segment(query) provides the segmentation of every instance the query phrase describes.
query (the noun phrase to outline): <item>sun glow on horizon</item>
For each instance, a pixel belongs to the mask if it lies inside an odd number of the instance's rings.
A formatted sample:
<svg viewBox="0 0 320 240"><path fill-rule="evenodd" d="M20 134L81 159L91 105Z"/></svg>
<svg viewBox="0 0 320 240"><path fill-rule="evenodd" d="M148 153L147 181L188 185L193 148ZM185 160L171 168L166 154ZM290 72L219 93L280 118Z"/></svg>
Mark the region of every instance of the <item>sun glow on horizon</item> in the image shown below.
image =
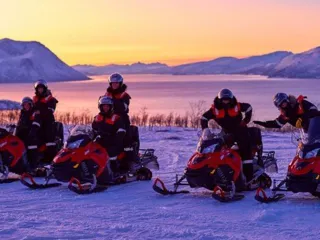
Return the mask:
<svg viewBox="0 0 320 240"><path fill-rule="evenodd" d="M70 65L79 64L90 64L103 65L111 63L120 64L138 62L162 62L173 65L189 62L213 59L222 56L231 56L235 57L257 55L280 50L300 52L320 45L320 18L318 14L320 10L320 1L310 0L303 1L293 0L256 0L225 1L221 0L165 0L159 1L137 0L126 1L98 0L93 1L85 0L45 0L41 1L33 0L13 0L11 1L0 1L0 6L3 11L0 17L0 38L10 38L16 40L35 40L44 44L64 61Z"/></svg>

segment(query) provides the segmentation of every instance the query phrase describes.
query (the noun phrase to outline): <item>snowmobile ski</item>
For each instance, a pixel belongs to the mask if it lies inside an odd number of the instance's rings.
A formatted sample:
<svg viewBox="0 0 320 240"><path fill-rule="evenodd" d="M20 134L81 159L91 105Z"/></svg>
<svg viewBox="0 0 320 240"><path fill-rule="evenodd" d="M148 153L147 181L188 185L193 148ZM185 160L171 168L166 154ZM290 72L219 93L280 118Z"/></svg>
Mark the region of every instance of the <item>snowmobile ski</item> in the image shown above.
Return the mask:
<svg viewBox="0 0 320 240"><path fill-rule="evenodd" d="M224 191L221 187L217 186L214 189L212 194L212 198L213 198L221 202L225 202L223 203L229 202L238 201L244 198L244 195L240 194L232 194Z"/></svg>
<svg viewBox="0 0 320 240"><path fill-rule="evenodd" d="M15 182L20 180L20 178L6 178L4 179L0 179L0 184L10 183Z"/></svg>
<svg viewBox="0 0 320 240"><path fill-rule="evenodd" d="M191 193L187 190L177 191L177 187L179 183L179 182L175 184L175 190L173 191L168 190L163 182L163 181L158 178L156 178L155 182L154 180L153 189L154 191L162 195L171 195L180 194L184 194ZM161 186L158 186L157 183L160 183ZM182 179L182 177L180 183L184 178Z"/></svg>
<svg viewBox="0 0 320 240"><path fill-rule="evenodd" d="M50 177L47 177L45 183L43 184L36 183L36 182L31 174L27 173L25 173L21 176L20 181L21 183L31 189L41 189L57 187L63 185L60 183L49 183ZM30 182L27 180L28 178L30 181Z"/></svg>
<svg viewBox="0 0 320 240"><path fill-rule="evenodd" d="M73 177L69 182L68 188L73 192L77 193L78 194L83 195L95 193L104 191L108 189L108 186L98 185L97 182L95 175L93 175L93 183L89 183L81 184L81 183L78 179Z"/></svg>
<svg viewBox="0 0 320 240"><path fill-rule="evenodd" d="M255 199L260 202L262 203L266 203L277 202L283 198L286 196L283 194L279 194L274 191L272 196L268 197L263 188L258 188L256 192ZM261 195L262 193L262 197Z"/></svg>

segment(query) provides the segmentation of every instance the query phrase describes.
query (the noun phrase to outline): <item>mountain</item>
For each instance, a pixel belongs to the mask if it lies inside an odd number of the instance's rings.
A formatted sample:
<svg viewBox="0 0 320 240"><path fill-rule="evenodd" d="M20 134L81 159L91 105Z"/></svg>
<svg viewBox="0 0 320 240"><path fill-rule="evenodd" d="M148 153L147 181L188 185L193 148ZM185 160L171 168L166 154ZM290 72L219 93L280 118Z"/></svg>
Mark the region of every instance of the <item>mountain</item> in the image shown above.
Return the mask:
<svg viewBox="0 0 320 240"><path fill-rule="evenodd" d="M278 51L262 55L248 57L246 58L223 57L212 60L179 65L171 67L165 64L158 63L148 64L140 63L140 62L130 65L117 65L113 64L104 66L84 65L78 65L74 66L75 69L87 75L95 75L110 74L114 72L118 72L126 74L147 74L151 73L156 74L171 74L180 75L203 74L244 74L265 75L271 77L300 78L320 78L320 47L318 47L305 52L296 54L286 51Z"/></svg>
<svg viewBox="0 0 320 240"><path fill-rule="evenodd" d="M6 38L0 40L0 82L32 82L38 79L44 79L48 81L84 80L89 79L86 75L75 70L60 60L57 56L41 43L34 41L26 42L28 41L16 41Z"/></svg>
<svg viewBox="0 0 320 240"><path fill-rule="evenodd" d="M115 72L119 72L125 74L158 74L171 73L171 69L168 65L160 63L155 63L147 64L139 62L129 65L122 65L112 64L103 66L85 65L77 65L73 66L74 69L85 74L90 75L99 75L110 74Z"/></svg>
<svg viewBox="0 0 320 240"><path fill-rule="evenodd" d="M20 105L20 103L15 101L7 100L0 100L0 111L3 110L16 110L21 108Z"/></svg>
<svg viewBox="0 0 320 240"><path fill-rule="evenodd" d="M172 68L172 73L175 74L263 74L274 67L284 58L293 54L290 52L283 51L279 51L263 55L250 57L241 59L232 57L224 57L209 61L205 62L201 62L181 65Z"/></svg>
<svg viewBox="0 0 320 240"><path fill-rule="evenodd" d="M274 77L297 78L320 78L320 47L317 47L308 51L288 56L281 60L267 75L270 77Z"/></svg>

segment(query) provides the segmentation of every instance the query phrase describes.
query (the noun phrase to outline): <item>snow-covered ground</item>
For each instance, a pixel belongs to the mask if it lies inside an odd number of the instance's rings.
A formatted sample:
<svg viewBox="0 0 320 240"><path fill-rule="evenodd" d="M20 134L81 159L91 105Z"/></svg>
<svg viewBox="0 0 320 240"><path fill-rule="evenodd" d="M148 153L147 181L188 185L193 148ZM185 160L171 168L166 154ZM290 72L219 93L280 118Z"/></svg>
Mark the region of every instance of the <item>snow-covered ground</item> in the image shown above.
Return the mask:
<svg viewBox="0 0 320 240"><path fill-rule="evenodd" d="M165 196L159 195L152 190L152 181L148 182L137 182L111 187L106 192L83 196L76 195L63 186L58 188L35 191L27 189L19 183L4 184L0 185L0 239L256 239L318 239L320 232L319 224L320 214L320 200L308 194L288 194L286 198L278 203L268 204L262 204L254 201L254 192L245 193L246 197L239 202L221 203L212 199L209 191L200 189L188 195ZM187 161L195 149L198 138L196 131L176 129L166 132L149 131L140 129L142 148L155 148L160 164L161 170L154 173L154 177L159 176L164 180L168 187L174 182L175 173L182 173ZM263 138L265 145L265 150L276 150L280 172L274 176L280 178L285 176L287 165L295 153L295 147L291 142L291 134L269 133L264 133Z"/></svg>

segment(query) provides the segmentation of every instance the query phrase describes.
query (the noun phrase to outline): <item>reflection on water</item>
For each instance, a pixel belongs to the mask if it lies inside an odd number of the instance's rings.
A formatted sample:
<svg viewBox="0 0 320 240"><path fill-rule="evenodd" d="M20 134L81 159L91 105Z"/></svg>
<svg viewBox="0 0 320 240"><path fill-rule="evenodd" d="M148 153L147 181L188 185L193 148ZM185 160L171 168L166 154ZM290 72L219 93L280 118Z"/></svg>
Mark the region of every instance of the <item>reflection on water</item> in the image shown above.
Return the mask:
<svg viewBox="0 0 320 240"><path fill-rule="evenodd" d="M147 111L152 114L173 112L183 114L189 110L189 103L201 100L206 101L207 108L209 108L213 99L221 88L230 88L240 101L251 103L254 109L255 118L264 119L276 117L278 113L272 102L272 98L275 93L281 91L296 95L303 94L307 96L309 100L315 103L320 103L319 93L320 89L319 80L307 79L267 79L266 77L258 76L224 75L196 75L188 76L156 75L125 75L125 81L128 86L128 92L132 98L130 109L131 112L138 112L143 107L147 107ZM97 105L98 97L104 94L108 85L107 76L94 76L92 80L75 82L65 82L49 83L50 88L59 101L57 110L60 112L65 112L69 111L77 113L85 111L90 111L93 115L97 113ZM33 84L22 84L0 84L0 98L19 101L25 96L32 96L34 93L33 88Z"/></svg>

